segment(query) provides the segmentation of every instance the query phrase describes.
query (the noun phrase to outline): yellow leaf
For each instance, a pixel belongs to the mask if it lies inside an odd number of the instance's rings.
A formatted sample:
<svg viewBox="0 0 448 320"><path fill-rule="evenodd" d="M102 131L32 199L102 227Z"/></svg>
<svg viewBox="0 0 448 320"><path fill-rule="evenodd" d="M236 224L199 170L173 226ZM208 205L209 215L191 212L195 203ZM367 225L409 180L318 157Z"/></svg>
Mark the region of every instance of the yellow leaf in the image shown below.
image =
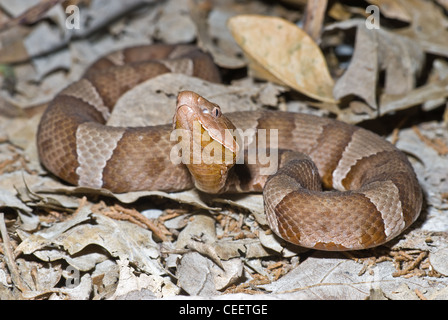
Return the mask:
<svg viewBox="0 0 448 320"><path fill-rule="evenodd" d="M271 81L288 86L308 96L321 101L334 103L333 90L334 82L330 75L325 59L319 47L307 33L290 22L280 18L257 15L239 15L229 19L228 26L234 38L245 54L249 61L249 66L256 77Z"/></svg>

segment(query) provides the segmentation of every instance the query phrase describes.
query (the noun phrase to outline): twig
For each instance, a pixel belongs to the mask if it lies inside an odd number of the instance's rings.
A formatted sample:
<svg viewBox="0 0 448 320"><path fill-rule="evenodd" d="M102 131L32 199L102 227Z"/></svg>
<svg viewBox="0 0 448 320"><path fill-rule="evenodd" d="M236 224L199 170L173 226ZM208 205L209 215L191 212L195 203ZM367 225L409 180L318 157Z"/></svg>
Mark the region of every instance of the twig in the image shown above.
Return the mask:
<svg viewBox="0 0 448 320"><path fill-rule="evenodd" d="M408 120L409 117L407 116L403 118L394 129L392 133L391 142L391 143L395 145L397 142L399 138L399 132L400 130Z"/></svg>
<svg viewBox="0 0 448 320"><path fill-rule="evenodd" d="M118 211L122 212L134 218L145 225L150 230L163 241L167 241L167 237L170 233L167 229L163 230L149 219L143 215L135 209L127 209L117 204L113 207Z"/></svg>
<svg viewBox="0 0 448 320"><path fill-rule="evenodd" d="M23 292L27 291L26 287L21 279L20 274L15 263L15 260L11 244L4 220L4 213L0 211L0 234L3 240L3 244L5 257L6 262L11 275L11 279L18 289Z"/></svg>
<svg viewBox="0 0 448 320"><path fill-rule="evenodd" d="M15 154L12 159L7 159L0 163L0 174L2 174L6 169L6 168L12 164L13 164L18 161L21 157L19 154Z"/></svg>
<svg viewBox="0 0 448 320"><path fill-rule="evenodd" d="M103 202L99 206L95 206L91 209L100 212L100 213L117 220L126 220L138 225L141 227L145 227L152 231L157 237L163 241L167 241L167 236L171 234L170 232L161 226L156 225L156 224L136 210L134 209L128 209L121 206L117 204L112 207L107 207Z"/></svg>
<svg viewBox="0 0 448 320"><path fill-rule="evenodd" d="M307 4L304 22L304 29L313 39L316 43L320 39L322 27L323 25L323 21L325 17L325 13L327 6L327 0L308 0Z"/></svg>
<svg viewBox="0 0 448 320"><path fill-rule="evenodd" d="M437 151L439 155L444 155L448 154L448 146L440 139L434 138L436 139L431 139L422 134L418 127L417 126L413 126L412 128L413 130L422 141L430 147Z"/></svg>
<svg viewBox="0 0 448 320"><path fill-rule="evenodd" d="M77 209L75 211L73 215L73 217L77 215L86 204L87 203L87 199L86 196L83 196L79 201L79 205Z"/></svg>
<svg viewBox="0 0 448 320"><path fill-rule="evenodd" d="M418 299L425 300L429 300L417 289L414 290L415 294L420 298Z"/></svg>
<svg viewBox="0 0 448 320"><path fill-rule="evenodd" d="M403 276L408 274L409 272L418 267L421 262L427 257L428 253L425 251L424 251L419 254L419 255L412 263L405 268L401 270L397 271L393 273L393 277Z"/></svg>
<svg viewBox="0 0 448 320"><path fill-rule="evenodd" d="M158 218L159 221L163 222L177 217L186 213L188 212L185 210L176 210L168 209L166 210L167 214L163 215Z"/></svg>

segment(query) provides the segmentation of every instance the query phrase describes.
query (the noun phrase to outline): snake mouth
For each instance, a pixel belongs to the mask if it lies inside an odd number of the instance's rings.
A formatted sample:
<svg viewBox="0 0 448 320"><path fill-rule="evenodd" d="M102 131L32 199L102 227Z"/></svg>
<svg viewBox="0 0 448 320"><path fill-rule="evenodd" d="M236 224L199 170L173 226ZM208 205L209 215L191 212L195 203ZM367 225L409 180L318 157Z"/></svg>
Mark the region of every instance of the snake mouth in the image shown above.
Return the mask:
<svg viewBox="0 0 448 320"><path fill-rule="evenodd" d="M239 152L239 146L236 141L236 139L234 135L234 130L226 128L227 129L220 129L218 130L212 127L212 128L206 126L200 118L196 119L200 124L202 129L205 130L210 137L212 139L223 146L223 147L236 154Z"/></svg>

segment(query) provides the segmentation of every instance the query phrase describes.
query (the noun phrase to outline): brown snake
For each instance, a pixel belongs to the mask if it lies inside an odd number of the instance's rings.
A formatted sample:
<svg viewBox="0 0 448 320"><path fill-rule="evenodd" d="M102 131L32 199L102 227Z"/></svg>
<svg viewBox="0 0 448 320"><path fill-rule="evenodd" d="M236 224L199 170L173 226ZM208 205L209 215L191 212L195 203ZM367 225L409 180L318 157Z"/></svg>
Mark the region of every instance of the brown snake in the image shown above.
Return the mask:
<svg viewBox="0 0 448 320"><path fill-rule="evenodd" d="M422 192L412 167L405 155L391 144L370 131L334 120L303 114L268 111L238 112L222 115L219 107L194 92L187 91L179 93L174 124L146 127L110 127L105 124L117 100L123 93L149 78L168 72L181 72L215 82L219 81L219 74L210 57L191 45L153 45L122 50L102 58L90 68L84 77L66 88L53 99L41 119L37 136L39 156L44 166L55 175L72 184L110 190L117 193L140 190L179 191L196 187L203 191L212 193L233 192L263 192L266 214L271 229L280 237L294 244L324 250L350 250L370 248L385 243L398 235L417 219L422 205ZM208 154L223 161L206 164L193 162L195 132L187 138L169 139L173 128L192 129L195 123L199 127L198 136L212 138ZM264 148L271 160L278 160L279 170L273 175L264 175L261 160L247 164L238 162L239 156L252 145L264 137L268 139ZM247 141L242 147L235 136L225 136L225 130L239 128ZM184 162L190 161L188 165L172 161L172 149L181 147ZM199 139L201 153L208 148L205 142ZM260 151L261 142L253 150ZM269 132L278 133L273 139Z"/></svg>

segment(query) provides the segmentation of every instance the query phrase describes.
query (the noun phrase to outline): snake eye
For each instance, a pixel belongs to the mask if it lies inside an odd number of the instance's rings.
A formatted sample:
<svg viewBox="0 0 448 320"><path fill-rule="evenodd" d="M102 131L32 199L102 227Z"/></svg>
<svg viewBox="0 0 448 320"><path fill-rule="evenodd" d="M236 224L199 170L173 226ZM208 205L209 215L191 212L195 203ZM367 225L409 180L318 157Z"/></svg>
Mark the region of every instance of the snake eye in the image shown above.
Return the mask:
<svg viewBox="0 0 448 320"><path fill-rule="evenodd" d="M217 118L220 117L221 113L221 109L220 111L219 107L214 107L212 111L212 115Z"/></svg>
<svg viewBox="0 0 448 320"><path fill-rule="evenodd" d="M210 114L216 118L219 118L221 116L221 112L220 108L216 106L211 111L207 108L206 107L202 108L202 113L205 114Z"/></svg>

